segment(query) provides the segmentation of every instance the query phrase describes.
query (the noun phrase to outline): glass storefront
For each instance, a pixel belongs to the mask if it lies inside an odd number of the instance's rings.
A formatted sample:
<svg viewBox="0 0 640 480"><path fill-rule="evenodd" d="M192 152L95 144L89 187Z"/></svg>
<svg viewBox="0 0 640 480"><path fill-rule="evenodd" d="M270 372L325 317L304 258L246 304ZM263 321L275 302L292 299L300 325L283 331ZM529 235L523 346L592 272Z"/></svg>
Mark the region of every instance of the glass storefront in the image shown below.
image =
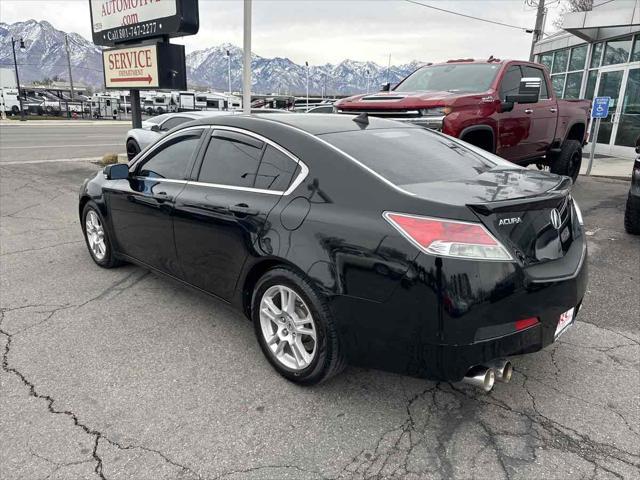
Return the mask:
<svg viewBox="0 0 640 480"><path fill-rule="evenodd" d="M547 67L551 76L553 90L559 98L570 99L586 98L591 100L595 96L607 96L611 98L609 116L601 121L597 142L601 153L614 154L630 151L640 133L640 33L590 44L586 43L567 48L541 53L536 60Z"/></svg>

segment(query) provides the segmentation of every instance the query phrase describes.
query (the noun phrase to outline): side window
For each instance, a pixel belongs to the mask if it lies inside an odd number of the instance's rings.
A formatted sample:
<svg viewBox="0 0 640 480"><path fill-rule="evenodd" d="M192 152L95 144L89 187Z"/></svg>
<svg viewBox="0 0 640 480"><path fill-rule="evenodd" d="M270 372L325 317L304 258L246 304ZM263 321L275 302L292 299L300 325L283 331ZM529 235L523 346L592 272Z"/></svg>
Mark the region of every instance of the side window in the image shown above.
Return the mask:
<svg viewBox="0 0 640 480"><path fill-rule="evenodd" d="M541 80L540 99L544 100L549 99L548 88L544 74L542 70L538 68L528 66L524 66L524 77L529 77L540 78Z"/></svg>
<svg viewBox="0 0 640 480"><path fill-rule="evenodd" d="M180 116L178 117L174 117L170 118L163 123L161 129L164 131L168 131L181 124L186 122L191 119L184 117Z"/></svg>
<svg viewBox="0 0 640 480"><path fill-rule="evenodd" d="M257 172L254 188L277 191L286 191L290 184L294 175L299 169L297 162L274 147L267 145Z"/></svg>
<svg viewBox="0 0 640 480"><path fill-rule="evenodd" d="M195 152L202 132L198 130L191 133L179 136L165 143L155 151L137 168L136 175L146 177L173 179L183 180L186 176L186 170Z"/></svg>
<svg viewBox="0 0 640 480"><path fill-rule="evenodd" d="M522 77L521 70L519 66L512 66L507 69L504 75L501 82L500 89L500 100L505 101L507 95L516 95L519 90L520 81Z"/></svg>
<svg viewBox="0 0 640 480"><path fill-rule="evenodd" d="M253 187L264 143L249 136L233 132L214 132L204 156L198 177L199 182L245 187Z"/></svg>

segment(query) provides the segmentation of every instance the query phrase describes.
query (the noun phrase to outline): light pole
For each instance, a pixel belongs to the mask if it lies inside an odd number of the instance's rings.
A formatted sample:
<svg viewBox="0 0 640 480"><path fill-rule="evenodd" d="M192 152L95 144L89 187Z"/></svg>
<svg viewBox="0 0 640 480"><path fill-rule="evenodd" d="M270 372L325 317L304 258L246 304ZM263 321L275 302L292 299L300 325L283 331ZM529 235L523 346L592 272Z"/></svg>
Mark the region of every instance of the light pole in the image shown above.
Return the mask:
<svg viewBox="0 0 640 480"><path fill-rule="evenodd" d="M227 48L226 53L226 54L228 61L228 87L229 95L231 95L231 57L230 52Z"/></svg>
<svg viewBox="0 0 640 480"><path fill-rule="evenodd" d="M16 56L15 49L15 43L19 40L17 40L12 37L11 41L12 43L12 47L16 80L18 92L18 99L19 101L21 121L25 121L26 120L23 107L23 99L21 95L19 75ZM20 38L19 42L19 46L22 51L26 48L23 38Z"/></svg>
<svg viewBox="0 0 640 480"><path fill-rule="evenodd" d="M251 29L252 23L251 19L252 15L252 4L251 0L244 0L244 15L243 38L243 113L247 114L251 114L251 79L252 75L251 68Z"/></svg>
<svg viewBox="0 0 640 480"><path fill-rule="evenodd" d="M68 70L70 85L70 93L71 101L74 102L74 90L72 74L70 54L68 39L68 35L65 33L65 45L67 56L67 60ZM71 111L67 102L67 113L68 117L71 117Z"/></svg>
<svg viewBox="0 0 640 480"><path fill-rule="evenodd" d="M306 108L308 111L309 107L309 66L308 61L305 61L306 71Z"/></svg>

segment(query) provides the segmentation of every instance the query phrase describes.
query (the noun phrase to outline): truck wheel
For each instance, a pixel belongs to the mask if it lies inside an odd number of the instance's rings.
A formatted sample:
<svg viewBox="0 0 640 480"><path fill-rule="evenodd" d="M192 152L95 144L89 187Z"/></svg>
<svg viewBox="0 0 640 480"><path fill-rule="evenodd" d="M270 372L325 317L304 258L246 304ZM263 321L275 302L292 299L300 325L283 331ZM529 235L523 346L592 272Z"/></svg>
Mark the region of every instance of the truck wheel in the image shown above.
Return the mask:
<svg viewBox="0 0 640 480"><path fill-rule="evenodd" d="M640 235L640 197L635 196L629 193L626 205L624 219L624 226L627 233L636 235Z"/></svg>
<svg viewBox="0 0 640 480"><path fill-rule="evenodd" d="M551 173L568 176L572 178L574 184L577 180L581 165L582 159L582 146L580 142L576 140L566 140L563 145L560 153L552 157L550 163L550 169Z"/></svg>
<svg viewBox="0 0 640 480"><path fill-rule="evenodd" d="M12 105L11 111L13 115L18 115L20 111L19 107L14 105L13 107Z"/></svg>

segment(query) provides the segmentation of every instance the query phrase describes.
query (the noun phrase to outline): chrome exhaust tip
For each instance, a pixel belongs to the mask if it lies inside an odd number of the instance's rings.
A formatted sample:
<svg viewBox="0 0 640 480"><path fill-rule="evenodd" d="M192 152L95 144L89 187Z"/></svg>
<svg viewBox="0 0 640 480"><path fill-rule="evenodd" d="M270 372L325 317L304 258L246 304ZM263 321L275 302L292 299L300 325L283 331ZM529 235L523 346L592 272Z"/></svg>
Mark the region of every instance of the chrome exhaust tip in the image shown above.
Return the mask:
<svg viewBox="0 0 640 480"><path fill-rule="evenodd" d="M486 364L486 367L493 369L495 372L495 380L502 383L507 383L511 380L513 372L513 367L510 361L506 359L497 359Z"/></svg>
<svg viewBox="0 0 640 480"><path fill-rule="evenodd" d="M469 370L463 379L464 382L482 389L486 392L490 392L494 386L496 376L493 369L482 366L478 366Z"/></svg>

